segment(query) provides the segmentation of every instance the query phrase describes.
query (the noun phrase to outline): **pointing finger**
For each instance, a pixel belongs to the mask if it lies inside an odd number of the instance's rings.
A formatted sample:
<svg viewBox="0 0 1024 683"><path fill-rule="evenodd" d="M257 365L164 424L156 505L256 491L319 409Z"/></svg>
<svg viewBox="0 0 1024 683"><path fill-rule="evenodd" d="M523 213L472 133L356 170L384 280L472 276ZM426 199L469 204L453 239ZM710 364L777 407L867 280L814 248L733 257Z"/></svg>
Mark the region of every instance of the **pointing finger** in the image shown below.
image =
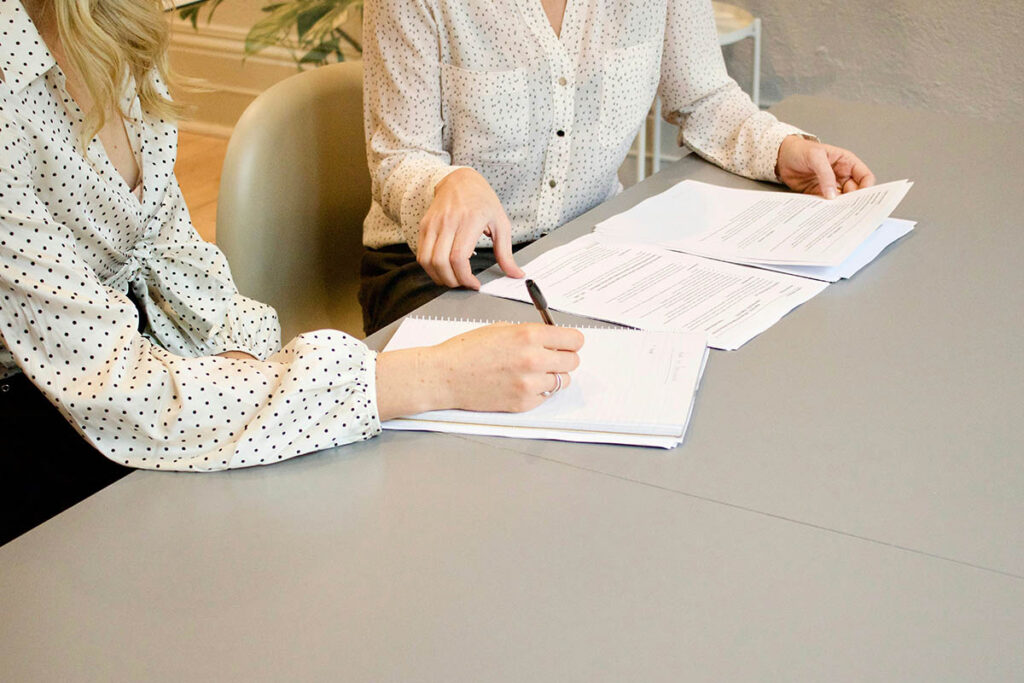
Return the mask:
<svg viewBox="0 0 1024 683"><path fill-rule="evenodd" d="M492 238L494 246L494 253L497 261L503 272L512 277L521 278L525 276L525 272L516 264L512 254L511 233L512 227L510 222L506 216L502 216L497 225L492 227Z"/></svg>

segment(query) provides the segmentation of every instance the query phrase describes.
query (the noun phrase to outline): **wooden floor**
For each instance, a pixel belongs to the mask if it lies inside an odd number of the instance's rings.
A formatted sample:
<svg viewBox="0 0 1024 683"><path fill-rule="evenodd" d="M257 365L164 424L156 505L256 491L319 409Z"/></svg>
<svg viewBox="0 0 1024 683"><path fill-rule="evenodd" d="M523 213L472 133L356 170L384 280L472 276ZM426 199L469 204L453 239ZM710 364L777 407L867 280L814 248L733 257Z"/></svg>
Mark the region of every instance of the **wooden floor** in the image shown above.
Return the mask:
<svg viewBox="0 0 1024 683"><path fill-rule="evenodd" d="M222 166L226 152L228 140L223 138L180 132L178 155L175 171L195 227L204 240L214 242L216 233L216 221L217 199Z"/></svg>

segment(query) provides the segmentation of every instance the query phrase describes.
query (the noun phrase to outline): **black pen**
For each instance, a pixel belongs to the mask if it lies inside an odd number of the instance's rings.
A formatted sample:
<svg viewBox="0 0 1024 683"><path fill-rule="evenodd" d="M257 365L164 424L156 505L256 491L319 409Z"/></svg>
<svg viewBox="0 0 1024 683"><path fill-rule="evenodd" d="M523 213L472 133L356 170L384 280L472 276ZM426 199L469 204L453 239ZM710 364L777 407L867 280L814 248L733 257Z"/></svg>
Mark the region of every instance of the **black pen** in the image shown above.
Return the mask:
<svg viewBox="0 0 1024 683"><path fill-rule="evenodd" d="M525 281L526 288L533 303L540 314L545 324L550 325L555 325L548 311L548 305L545 298L536 283L530 278Z"/></svg>

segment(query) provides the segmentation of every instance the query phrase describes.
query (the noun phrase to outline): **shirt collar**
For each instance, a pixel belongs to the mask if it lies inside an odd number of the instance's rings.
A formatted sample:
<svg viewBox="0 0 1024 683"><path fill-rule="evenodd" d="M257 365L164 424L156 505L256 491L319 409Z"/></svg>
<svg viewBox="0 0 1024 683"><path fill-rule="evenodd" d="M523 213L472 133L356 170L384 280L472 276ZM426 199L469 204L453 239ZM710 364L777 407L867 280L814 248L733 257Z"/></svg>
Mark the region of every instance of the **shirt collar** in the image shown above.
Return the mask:
<svg viewBox="0 0 1024 683"><path fill-rule="evenodd" d="M14 92L18 92L55 66L55 61L36 28L18 0L0 0L0 65L6 85Z"/></svg>

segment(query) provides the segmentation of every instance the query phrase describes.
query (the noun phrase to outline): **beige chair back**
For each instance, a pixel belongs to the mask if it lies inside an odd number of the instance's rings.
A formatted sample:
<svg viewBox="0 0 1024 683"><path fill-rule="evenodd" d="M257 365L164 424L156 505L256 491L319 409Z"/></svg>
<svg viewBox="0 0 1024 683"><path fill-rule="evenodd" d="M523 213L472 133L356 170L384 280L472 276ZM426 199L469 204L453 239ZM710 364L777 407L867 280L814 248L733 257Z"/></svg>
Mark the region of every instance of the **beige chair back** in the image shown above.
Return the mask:
<svg viewBox="0 0 1024 683"><path fill-rule="evenodd" d="M285 342L297 333L329 326L362 337L362 321L357 299L362 223L371 201L363 131L361 62L351 61L303 72L279 82L258 96L242 115L231 136L222 173L217 214L217 242L227 256L236 282L242 294L270 304L278 310Z"/></svg>

